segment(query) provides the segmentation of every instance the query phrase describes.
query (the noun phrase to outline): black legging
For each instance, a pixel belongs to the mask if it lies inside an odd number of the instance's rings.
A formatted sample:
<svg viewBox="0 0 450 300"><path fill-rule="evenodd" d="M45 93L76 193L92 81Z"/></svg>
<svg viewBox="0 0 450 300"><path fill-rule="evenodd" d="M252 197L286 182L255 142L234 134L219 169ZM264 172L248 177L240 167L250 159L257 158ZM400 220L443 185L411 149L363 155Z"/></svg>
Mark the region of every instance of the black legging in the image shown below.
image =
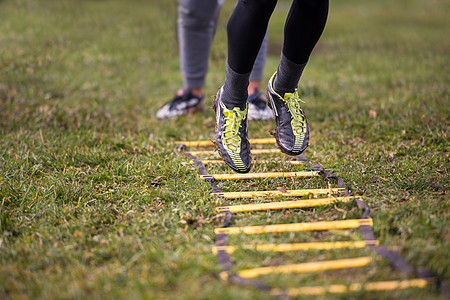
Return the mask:
<svg viewBox="0 0 450 300"><path fill-rule="evenodd" d="M230 18L227 26L228 38L228 65L236 72L242 74L250 72L252 68L267 29L269 21L278 0L239 0ZM328 13L329 0L293 0L285 25L284 32L283 54L290 60L298 64L302 64L307 62L312 51L324 29Z"/></svg>

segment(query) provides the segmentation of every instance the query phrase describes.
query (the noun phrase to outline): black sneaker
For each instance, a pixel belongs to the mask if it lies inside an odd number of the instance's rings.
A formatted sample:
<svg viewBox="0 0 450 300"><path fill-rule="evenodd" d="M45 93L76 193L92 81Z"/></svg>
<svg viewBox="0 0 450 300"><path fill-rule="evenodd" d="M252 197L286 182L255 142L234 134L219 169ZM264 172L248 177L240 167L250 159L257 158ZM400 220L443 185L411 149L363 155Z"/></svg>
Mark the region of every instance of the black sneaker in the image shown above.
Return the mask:
<svg viewBox="0 0 450 300"><path fill-rule="evenodd" d="M298 95L297 90L293 93L286 93L283 98L273 90L273 83L276 73L276 71L269 81L266 90L268 105L273 111L276 121L276 126L275 137L280 150L285 153L291 155L299 155L308 147L309 131L306 118L300 104L301 100Z"/></svg>
<svg viewBox="0 0 450 300"><path fill-rule="evenodd" d="M269 108L265 99L261 92L257 89L254 94L250 95L249 96L247 101L248 103L248 120L266 120L273 119L273 114L270 108Z"/></svg>
<svg viewBox="0 0 450 300"><path fill-rule="evenodd" d="M241 173L246 173L250 171L251 165L251 157L250 144L247 137L247 108L243 111L236 107L231 110L226 108L221 99L222 87L215 96L214 103L214 108L216 115L216 146L220 154L226 163L235 171Z"/></svg>
<svg viewBox="0 0 450 300"><path fill-rule="evenodd" d="M176 96L171 101L166 104L157 112L156 116L160 119L165 119L174 117L180 115L199 112L203 110L203 103L204 97L197 97L193 95L187 90L182 89L178 91Z"/></svg>

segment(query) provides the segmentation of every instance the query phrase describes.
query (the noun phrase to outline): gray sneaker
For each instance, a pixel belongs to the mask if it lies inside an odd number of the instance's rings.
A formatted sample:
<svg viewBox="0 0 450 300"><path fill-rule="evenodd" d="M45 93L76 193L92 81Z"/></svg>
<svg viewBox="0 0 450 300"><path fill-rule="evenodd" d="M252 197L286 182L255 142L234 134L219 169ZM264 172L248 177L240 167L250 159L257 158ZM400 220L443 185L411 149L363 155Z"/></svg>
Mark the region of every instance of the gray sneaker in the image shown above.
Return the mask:
<svg viewBox="0 0 450 300"><path fill-rule="evenodd" d="M269 120L274 118L272 111L268 106L266 101L264 97L260 91L256 90L254 94L250 95L249 96L247 100L248 104L248 120Z"/></svg>
<svg viewBox="0 0 450 300"><path fill-rule="evenodd" d="M299 155L307 148L309 139L309 131L306 118L300 104L301 100L298 95L297 90L293 93L286 93L283 98L273 90L273 83L276 73L276 71L269 81L266 90L268 105L273 111L276 121L276 126L275 137L278 145L281 151L289 155Z"/></svg>
<svg viewBox="0 0 450 300"><path fill-rule="evenodd" d="M250 171L251 165L251 157L250 144L247 135L247 108L243 111L236 107L230 110L226 108L221 99L222 87L216 95L213 105L216 115L216 146L220 154L228 166L238 173L246 173Z"/></svg>

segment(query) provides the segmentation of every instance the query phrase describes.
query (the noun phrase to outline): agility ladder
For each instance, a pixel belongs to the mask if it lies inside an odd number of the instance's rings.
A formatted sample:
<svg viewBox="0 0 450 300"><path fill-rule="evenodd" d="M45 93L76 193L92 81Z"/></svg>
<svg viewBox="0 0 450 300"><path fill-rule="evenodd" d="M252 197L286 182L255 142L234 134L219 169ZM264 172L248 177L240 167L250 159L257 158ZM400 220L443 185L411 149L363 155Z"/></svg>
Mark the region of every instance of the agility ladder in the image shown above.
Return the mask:
<svg viewBox="0 0 450 300"><path fill-rule="evenodd" d="M432 284L440 284L429 271L417 271L398 253L378 244L372 229L373 222L369 215L369 207L358 197L352 195L343 180L324 169L319 164L310 162L303 154L296 156L296 160L286 162L294 166L304 164L312 171L302 172L276 172L236 174L207 174L206 165L223 164L222 160L202 159L198 157L217 155L217 151L200 149L213 146L211 141L178 141L177 144L198 168L201 178L209 183L212 189L212 194L221 198L224 204L228 204L232 199L275 198L285 197L289 199L307 196L330 195L324 198L305 199L236 205L224 205L216 208L216 212L225 216L221 227L215 229L216 238L215 245L212 250L216 255L222 270L220 277L233 283L253 286L267 292L276 297L288 298L306 295L342 294L363 291L389 291L413 288L423 288ZM254 279L270 274L281 274L310 273L364 267L374 262L371 256L271 266L245 269L232 273L233 265L231 257L237 249L280 252L318 250L353 249L368 248L388 260L395 269L413 279L370 282L346 284L330 284L322 286L306 286L281 289L269 286L261 281ZM255 212L315 207L355 201L363 216L357 219L280 224L270 224L258 226L232 226L232 213ZM344 241L322 242L266 244L232 246L228 244L229 236L242 234L247 235L310 231L333 231L342 229L359 229L363 239L359 241ZM223 180L247 180L265 178L311 178L320 176L327 181L337 182L337 187L324 189L282 190L223 192L216 183ZM251 145L275 144L275 139L250 139ZM276 153L282 153L277 149L252 149L252 155ZM260 160L258 163L274 162L273 158L269 161Z"/></svg>

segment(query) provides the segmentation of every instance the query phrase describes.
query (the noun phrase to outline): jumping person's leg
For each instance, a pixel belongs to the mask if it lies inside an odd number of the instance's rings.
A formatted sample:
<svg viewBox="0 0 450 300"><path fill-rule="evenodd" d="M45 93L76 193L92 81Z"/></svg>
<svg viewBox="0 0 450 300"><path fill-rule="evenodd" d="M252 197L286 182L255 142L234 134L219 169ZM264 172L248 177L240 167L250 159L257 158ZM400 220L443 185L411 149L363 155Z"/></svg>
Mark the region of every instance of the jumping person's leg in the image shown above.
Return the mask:
<svg viewBox="0 0 450 300"><path fill-rule="evenodd" d="M228 23L227 29L228 35L228 57L225 82L223 87L219 90L214 101L214 106L216 114L216 145L225 162L235 171L244 173L249 171L251 167L251 157L250 146L247 135L247 101L249 80L251 71L265 35L270 17L276 4L276 0L239 0Z"/></svg>
<svg viewBox="0 0 450 300"><path fill-rule="evenodd" d="M264 36L269 20L277 1L273 0L240 0L237 5L228 23L228 60L224 85L217 94L215 99L216 121L216 144L219 151L225 161L230 167L239 172L249 172L251 164L250 148L247 136L247 110L245 100L250 72ZM328 0L294 0L291 7L285 26L285 40L278 70L280 74L276 84L277 90L274 90L274 83L277 73L270 78L266 91L269 104L273 110L276 120L276 131L275 136L280 149L284 152L291 155L297 155L303 152L308 145L309 131L306 119L300 104L301 100L298 95L296 89L300 77L312 50L320 37L325 25L328 12Z"/></svg>
<svg viewBox="0 0 450 300"><path fill-rule="evenodd" d="M274 89L281 95L287 92L294 92L297 86L304 68L312 51L319 39L324 29L326 23L328 12L328 0L294 0L290 9L285 25L283 47L280 62L274 82Z"/></svg>
<svg viewBox="0 0 450 300"><path fill-rule="evenodd" d="M302 101L299 97L297 91L298 83L311 53L324 29L328 13L328 0L294 0L287 18L285 26L285 34L282 52L279 65L277 71L270 80L266 89L267 98L269 105L274 111L276 122L275 138L280 149L285 153L292 155L299 155L307 148L309 140L309 129L306 117L301 106Z"/></svg>
<svg viewBox="0 0 450 300"><path fill-rule="evenodd" d="M230 108L237 107L244 109L246 105L245 99L247 99L247 89L251 71L266 33L269 20L278 0L239 0L228 22L227 28L228 38L228 50L227 73L224 84L222 97L226 106Z"/></svg>

